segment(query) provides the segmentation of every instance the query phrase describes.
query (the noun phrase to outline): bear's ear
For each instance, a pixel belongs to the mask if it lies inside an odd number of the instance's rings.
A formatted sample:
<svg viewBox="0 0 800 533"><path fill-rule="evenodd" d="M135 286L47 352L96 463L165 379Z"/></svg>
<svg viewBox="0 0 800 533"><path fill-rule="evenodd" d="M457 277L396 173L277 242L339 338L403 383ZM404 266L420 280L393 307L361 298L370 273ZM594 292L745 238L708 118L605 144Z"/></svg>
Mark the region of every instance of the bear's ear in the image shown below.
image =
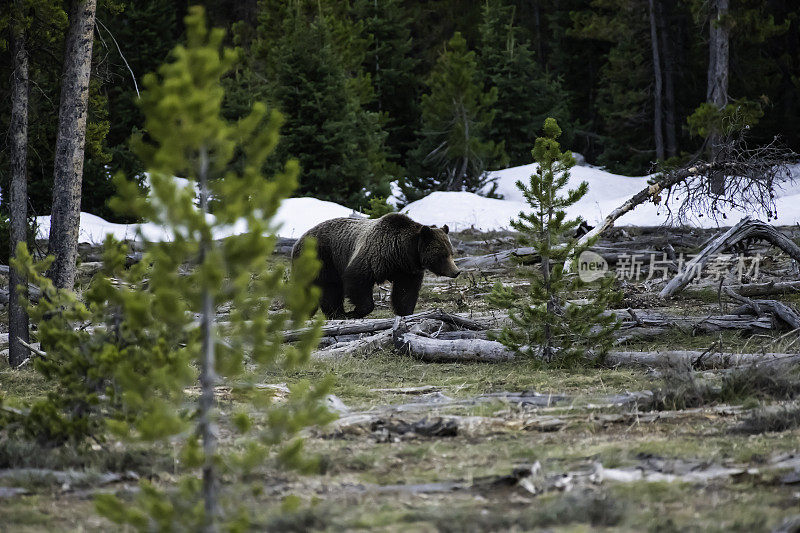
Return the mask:
<svg viewBox="0 0 800 533"><path fill-rule="evenodd" d="M443 230L445 234L447 234L449 233L449 229L448 225L445 224L441 229Z"/></svg>
<svg viewBox="0 0 800 533"><path fill-rule="evenodd" d="M433 233L432 228L429 226L422 225L420 229L420 234L424 237L428 237L432 235Z"/></svg>

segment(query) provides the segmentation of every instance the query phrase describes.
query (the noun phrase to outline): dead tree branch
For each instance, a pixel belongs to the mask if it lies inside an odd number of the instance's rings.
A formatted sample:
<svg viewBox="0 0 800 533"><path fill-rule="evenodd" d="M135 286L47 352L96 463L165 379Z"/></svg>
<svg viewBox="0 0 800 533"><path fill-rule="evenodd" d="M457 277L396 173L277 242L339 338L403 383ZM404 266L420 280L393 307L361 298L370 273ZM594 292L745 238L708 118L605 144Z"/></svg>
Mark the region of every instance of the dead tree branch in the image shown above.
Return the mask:
<svg viewBox="0 0 800 533"><path fill-rule="evenodd" d="M775 216L775 191L781 184L793 180L787 165L797 160L799 155L781 146L777 139L766 145L751 150L743 137L731 142L725 151L726 157L725 161L699 162L687 168L662 172L653 177L652 183L610 213L603 222L579 240L578 245L583 245L613 226L616 220L646 201L662 202L668 206L670 197L680 201L675 212L669 211L673 218L679 221L685 220L693 213L708 214L715 220L724 207L739 208L765 215L768 219ZM725 196L712 193L710 186L713 176L723 175L725 179Z"/></svg>
<svg viewBox="0 0 800 533"><path fill-rule="evenodd" d="M700 275L703 267L717 252L730 248L741 241L750 239L765 240L784 251L794 260L800 262L800 247L770 225L745 216L741 221L709 242L701 252L685 265L684 269L663 288L659 295L662 299L669 297L684 289L695 278Z"/></svg>

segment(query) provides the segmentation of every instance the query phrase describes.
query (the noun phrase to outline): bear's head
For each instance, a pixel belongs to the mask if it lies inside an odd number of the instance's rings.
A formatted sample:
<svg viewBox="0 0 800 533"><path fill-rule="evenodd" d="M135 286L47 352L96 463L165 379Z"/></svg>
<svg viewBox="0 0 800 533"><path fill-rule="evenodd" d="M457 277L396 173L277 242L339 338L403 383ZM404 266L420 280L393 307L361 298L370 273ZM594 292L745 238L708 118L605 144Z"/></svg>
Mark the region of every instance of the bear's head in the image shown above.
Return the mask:
<svg viewBox="0 0 800 533"><path fill-rule="evenodd" d="M453 259L453 251L451 243L448 236L449 229L446 224L442 228L438 228L429 226L422 226L420 230L419 247L419 251L422 267L429 270L435 274L454 278L458 276L460 272Z"/></svg>

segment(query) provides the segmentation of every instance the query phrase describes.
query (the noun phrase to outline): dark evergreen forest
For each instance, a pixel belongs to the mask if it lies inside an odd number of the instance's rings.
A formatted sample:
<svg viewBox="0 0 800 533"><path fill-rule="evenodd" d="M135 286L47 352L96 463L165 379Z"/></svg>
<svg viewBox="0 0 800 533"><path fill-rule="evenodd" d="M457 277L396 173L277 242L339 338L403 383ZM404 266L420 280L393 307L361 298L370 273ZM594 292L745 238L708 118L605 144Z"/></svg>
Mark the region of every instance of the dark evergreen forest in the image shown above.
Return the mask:
<svg viewBox="0 0 800 533"><path fill-rule="evenodd" d="M711 154L709 139L747 130L752 143L767 143L778 135L788 147L800 152L800 4L789 0L731 0L723 13L706 0L437 0L225 0L205 3L210 25L225 28L227 44L239 48L238 66L226 80L225 118L237 119L257 101L267 101L284 114L281 142L266 171L275 171L289 156L299 159L302 168L300 193L364 209L369 198L389 195L389 182L399 179L409 201L433 189L474 190L483 186L484 170L531 162L530 150L545 117L555 117L564 128L563 145L616 173L641 175L657 164L676 165ZM120 170L129 176L141 175L142 166L128 146L132 135L148 136L136 101L142 77L162 64L184 33L183 19L190 3L182 0L107 0L98 4L81 209L117 221L106 202L113 194L111 176ZM52 200L53 162L66 25L65 3L49 0L27 2L30 69L29 191L32 214L48 214ZM729 51L723 100L710 96L716 73L713 48L722 34ZM11 53L0 54L0 98L10 101ZM4 195L8 178L8 148L4 140L0 170ZM8 51L8 17L3 13L0 47ZM0 109L1 130L9 126L10 105Z"/></svg>

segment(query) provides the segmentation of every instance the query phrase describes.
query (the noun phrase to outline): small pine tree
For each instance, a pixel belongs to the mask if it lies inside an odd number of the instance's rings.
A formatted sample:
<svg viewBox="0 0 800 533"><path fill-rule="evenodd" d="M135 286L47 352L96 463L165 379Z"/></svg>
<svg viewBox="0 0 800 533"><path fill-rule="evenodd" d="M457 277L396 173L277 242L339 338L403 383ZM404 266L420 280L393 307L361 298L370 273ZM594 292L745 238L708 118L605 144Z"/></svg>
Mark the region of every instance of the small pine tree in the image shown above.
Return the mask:
<svg viewBox="0 0 800 533"><path fill-rule="evenodd" d="M506 160L502 143L496 143L488 137L495 113L492 107L497 99L497 88L486 89L479 79L476 53L468 50L466 41L460 33L456 32L445 47L427 81L429 93L422 96L422 128L419 147L410 154L414 164L409 163L411 177L402 180L400 185L406 198L412 201L433 190L467 191L476 192L487 184L486 171L494 165L503 165Z"/></svg>
<svg viewBox="0 0 800 533"><path fill-rule="evenodd" d="M520 218L512 222L512 226L521 233L519 240L522 245L533 247L541 258L541 271L529 270L530 287L526 299L520 299L513 289L504 286L498 281L488 299L493 304L509 310L512 326L504 328L497 338L504 345L523 355L535 357L545 363L560 366L572 366L585 361L587 354L591 354L590 360L599 362L611 346L613 332L618 326L614 318L603 314L607 307L619 297L612 289L613 276L604 276L587 304L567 303L568 296L585 287L585 283L576 275L566 276L563 263L570 257L577 257L584 248L578 248L574 233L582 219L566 220L565 209L576 202L588 192L588 186L585 181L576 189L567 191L566 196L559 196L560 191L568 184L569 170L576 163L570 152L562 152L557 139L562 132L554 118L549 118L544 121L543 135L536 139L532 154L538 165L536 173L531 175L528 185L518 180L517 185L533 210L529 213L520 213Z"/></svg>
<svg viewBox="0 0 800 533"><path fill-rule="evenodd" d="M193 373L189 368L189 354L178 345L186 340L185 335L175 335L187 325L187 319L176 312L162 294L145 289L150 272L148 261L141 261L129 269L125 267L127 247L109 236L105 241L102 270L96 274L80 300L71 290L59 289L44 274L53 258L35 264L25 244L20 244L12 266L28 277L31 283L39 288L41 295L36 305L28 304L31 320L37 327L36 336L47 349L47 356L34 359L34 368L54 385L45 399L35 402L24 417L17 419L14 425L43 446L82 445L88 436L102 443L110 427L148 439L165 437L184 427L186 422L175 410L163 409L164 404L177 401L183 388L191 383Z"/></svg>
<svg viewBox="0 0 800 533"><path fill-rule="evenodd" d="M29 424L77 440L88 435L102 437L106 428L128 437L148 439L182 434L193 420L197 427L185 440L181 463L188 471L178 490L164 493L145 481L133 502L103 494L96 501L99 512L112 520L143 531L212 530L225 518L242 527L242 517L228 512L237 506L235 496L226 497L219 479L249 470L274 450L282 462L301 467L311 464L301 457L302 441L294 437L303 427L331 420L322 401L331 383L297 384L287 402L275 406L265 397L254 415L242 412L218 421L215 385L235 377L237 388L245 389L256 380L252 370L262 372L273 367L292 368L307 360L319 337L319 322L292 347L283 342L283 330L300 327L316 305L318 290L311 284L319 268L312 247L295 263L290 275L278 267L267 268L275 242L273 218L280 203L297 186L298 164L292 160L270 181L260 171L277 144L281 118L277 112L268 115L265 105L255 104L250 114L235 123L222 119L222 79L237 57L231 49L220 50L224 32L206 29L203 9L195 6L186 17L188 45L176 47L171 61L159 68L159 75L146 75L141 100L148 140L137 138L132 145L150 173L151 195L141 198L138 185L118 177L119 196L111 206L170 230L171 242L147 242L144 260L129 270L124 267L125 249L111 239L107 243L104 271L94 279L83 304L70 291L57 291L41 274L47 265L34 265L23 245L17 266L39 282L45 297L32 309L49 356L35 365L56 382L56 393L31 411ZM224 422L246 449L239 457L218 452L216 425ZM197 182L200 193L198 208L193 187L181 188L174 182L176 174ZM200 380L196 409L186 410L189 386ZM230 310L226 322L217 322L216 314L221 305ZM221 239L234 226L242 232ZM235 156L240 156L236 171L230 167Z"/></svg>

